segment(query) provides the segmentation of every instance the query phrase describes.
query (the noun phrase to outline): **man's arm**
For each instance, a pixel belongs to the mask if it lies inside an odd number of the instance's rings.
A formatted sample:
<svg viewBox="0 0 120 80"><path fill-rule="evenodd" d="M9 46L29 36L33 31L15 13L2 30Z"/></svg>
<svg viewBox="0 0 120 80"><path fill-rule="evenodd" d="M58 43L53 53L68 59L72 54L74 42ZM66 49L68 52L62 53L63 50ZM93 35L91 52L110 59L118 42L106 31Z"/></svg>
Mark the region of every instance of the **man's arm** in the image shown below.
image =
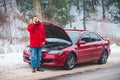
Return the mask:
<svg viewBox="0 0 120 80"><path fill-rule="evenodd" d="M43 44L45 44L46 40L46 34L45 29L43 24L42 23L43 27Z"/></svg>
<svg viewBox="0 0 120 80"><path fill-rule="evenodd" d="M33 24L29 24L27 28L28 31L31 32L34 30L34 25Z"/></svg>

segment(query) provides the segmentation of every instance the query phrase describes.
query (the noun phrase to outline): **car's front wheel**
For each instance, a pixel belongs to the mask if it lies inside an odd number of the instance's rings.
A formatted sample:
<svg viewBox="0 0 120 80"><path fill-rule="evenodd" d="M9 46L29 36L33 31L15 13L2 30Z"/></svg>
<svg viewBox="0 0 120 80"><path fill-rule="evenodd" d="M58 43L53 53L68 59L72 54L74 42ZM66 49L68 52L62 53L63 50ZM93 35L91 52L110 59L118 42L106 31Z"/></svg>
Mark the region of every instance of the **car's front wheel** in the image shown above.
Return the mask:
<svg viewBox="0 0 120 80"><path fill-rule="evenodd" d="M64 67L66 70L70 70L73 69L74 65L75 67L75 55L72 53L70 53L67 58L65 63Z"/></svg>
<svg viewBox="0 0 120 80"><path fill-rule="evenodd" d="M105 64L107 62L108 56L107 51L105 49L102 53L102 54L99 60L98 61L99 64Z"/></svg>

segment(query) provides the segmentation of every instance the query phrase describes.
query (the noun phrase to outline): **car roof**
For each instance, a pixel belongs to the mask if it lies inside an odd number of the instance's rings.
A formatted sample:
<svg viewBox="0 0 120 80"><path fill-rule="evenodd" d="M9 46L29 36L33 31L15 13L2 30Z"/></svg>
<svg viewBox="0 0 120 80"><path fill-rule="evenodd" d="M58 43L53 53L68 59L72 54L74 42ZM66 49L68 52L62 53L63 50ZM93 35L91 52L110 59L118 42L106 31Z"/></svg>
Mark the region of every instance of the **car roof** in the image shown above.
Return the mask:
<svg viewBox="0 0 120 80"><path fill-rule="evenodd" d="M91 31L85 30L79 30L69 29L65 29L66 32L71 32L82 33L89 32Z"/></svg>

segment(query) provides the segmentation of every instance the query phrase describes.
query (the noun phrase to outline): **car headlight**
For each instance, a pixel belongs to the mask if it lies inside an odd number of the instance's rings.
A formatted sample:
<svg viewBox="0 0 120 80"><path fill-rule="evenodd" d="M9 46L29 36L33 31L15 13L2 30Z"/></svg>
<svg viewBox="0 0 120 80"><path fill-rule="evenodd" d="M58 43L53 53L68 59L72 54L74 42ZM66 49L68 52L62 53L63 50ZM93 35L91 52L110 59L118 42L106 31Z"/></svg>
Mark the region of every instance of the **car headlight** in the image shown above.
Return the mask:
<svg viewBox="0 0 120 80"><path fill-rule="evenodd" d="M52 50L51 52L50 50L48 54L62 54L64 52L60 50Z"/></svg>
<svg viewBox="0 0 120 80"><path fill-rule="evenodd" d="M25 52L30 52L30 46L27 46L24 51Z"/></svg>

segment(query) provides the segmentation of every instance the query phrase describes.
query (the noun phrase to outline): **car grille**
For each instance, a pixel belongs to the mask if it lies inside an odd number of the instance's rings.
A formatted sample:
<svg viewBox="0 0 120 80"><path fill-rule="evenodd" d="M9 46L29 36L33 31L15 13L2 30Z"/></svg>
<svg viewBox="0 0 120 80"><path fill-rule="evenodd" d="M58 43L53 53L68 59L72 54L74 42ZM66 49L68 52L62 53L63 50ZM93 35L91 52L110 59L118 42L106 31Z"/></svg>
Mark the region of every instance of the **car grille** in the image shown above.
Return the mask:
<svg viewBox="0 0 120 80"><path fill-rule="evenodd" d="M23 58L30 61L29 57L25 56Z"/></svg>
<svg viewBox="0 0 120 80"><path fill-rule="evenodd" d="M52 60L46 59L42 59L41 63L42 62L46 62L47 63L52 62L56 62L56 60Z"/></svg>
<svg viewBox="0 0 120 80"><path fill-rule="evenodd" d="M47 63L52 62L56 62L56 60L52 60L46 59L42 59L41 62L46 62ZM30 61L30 58L26 56L23 57L23 58Z"/></svg>

